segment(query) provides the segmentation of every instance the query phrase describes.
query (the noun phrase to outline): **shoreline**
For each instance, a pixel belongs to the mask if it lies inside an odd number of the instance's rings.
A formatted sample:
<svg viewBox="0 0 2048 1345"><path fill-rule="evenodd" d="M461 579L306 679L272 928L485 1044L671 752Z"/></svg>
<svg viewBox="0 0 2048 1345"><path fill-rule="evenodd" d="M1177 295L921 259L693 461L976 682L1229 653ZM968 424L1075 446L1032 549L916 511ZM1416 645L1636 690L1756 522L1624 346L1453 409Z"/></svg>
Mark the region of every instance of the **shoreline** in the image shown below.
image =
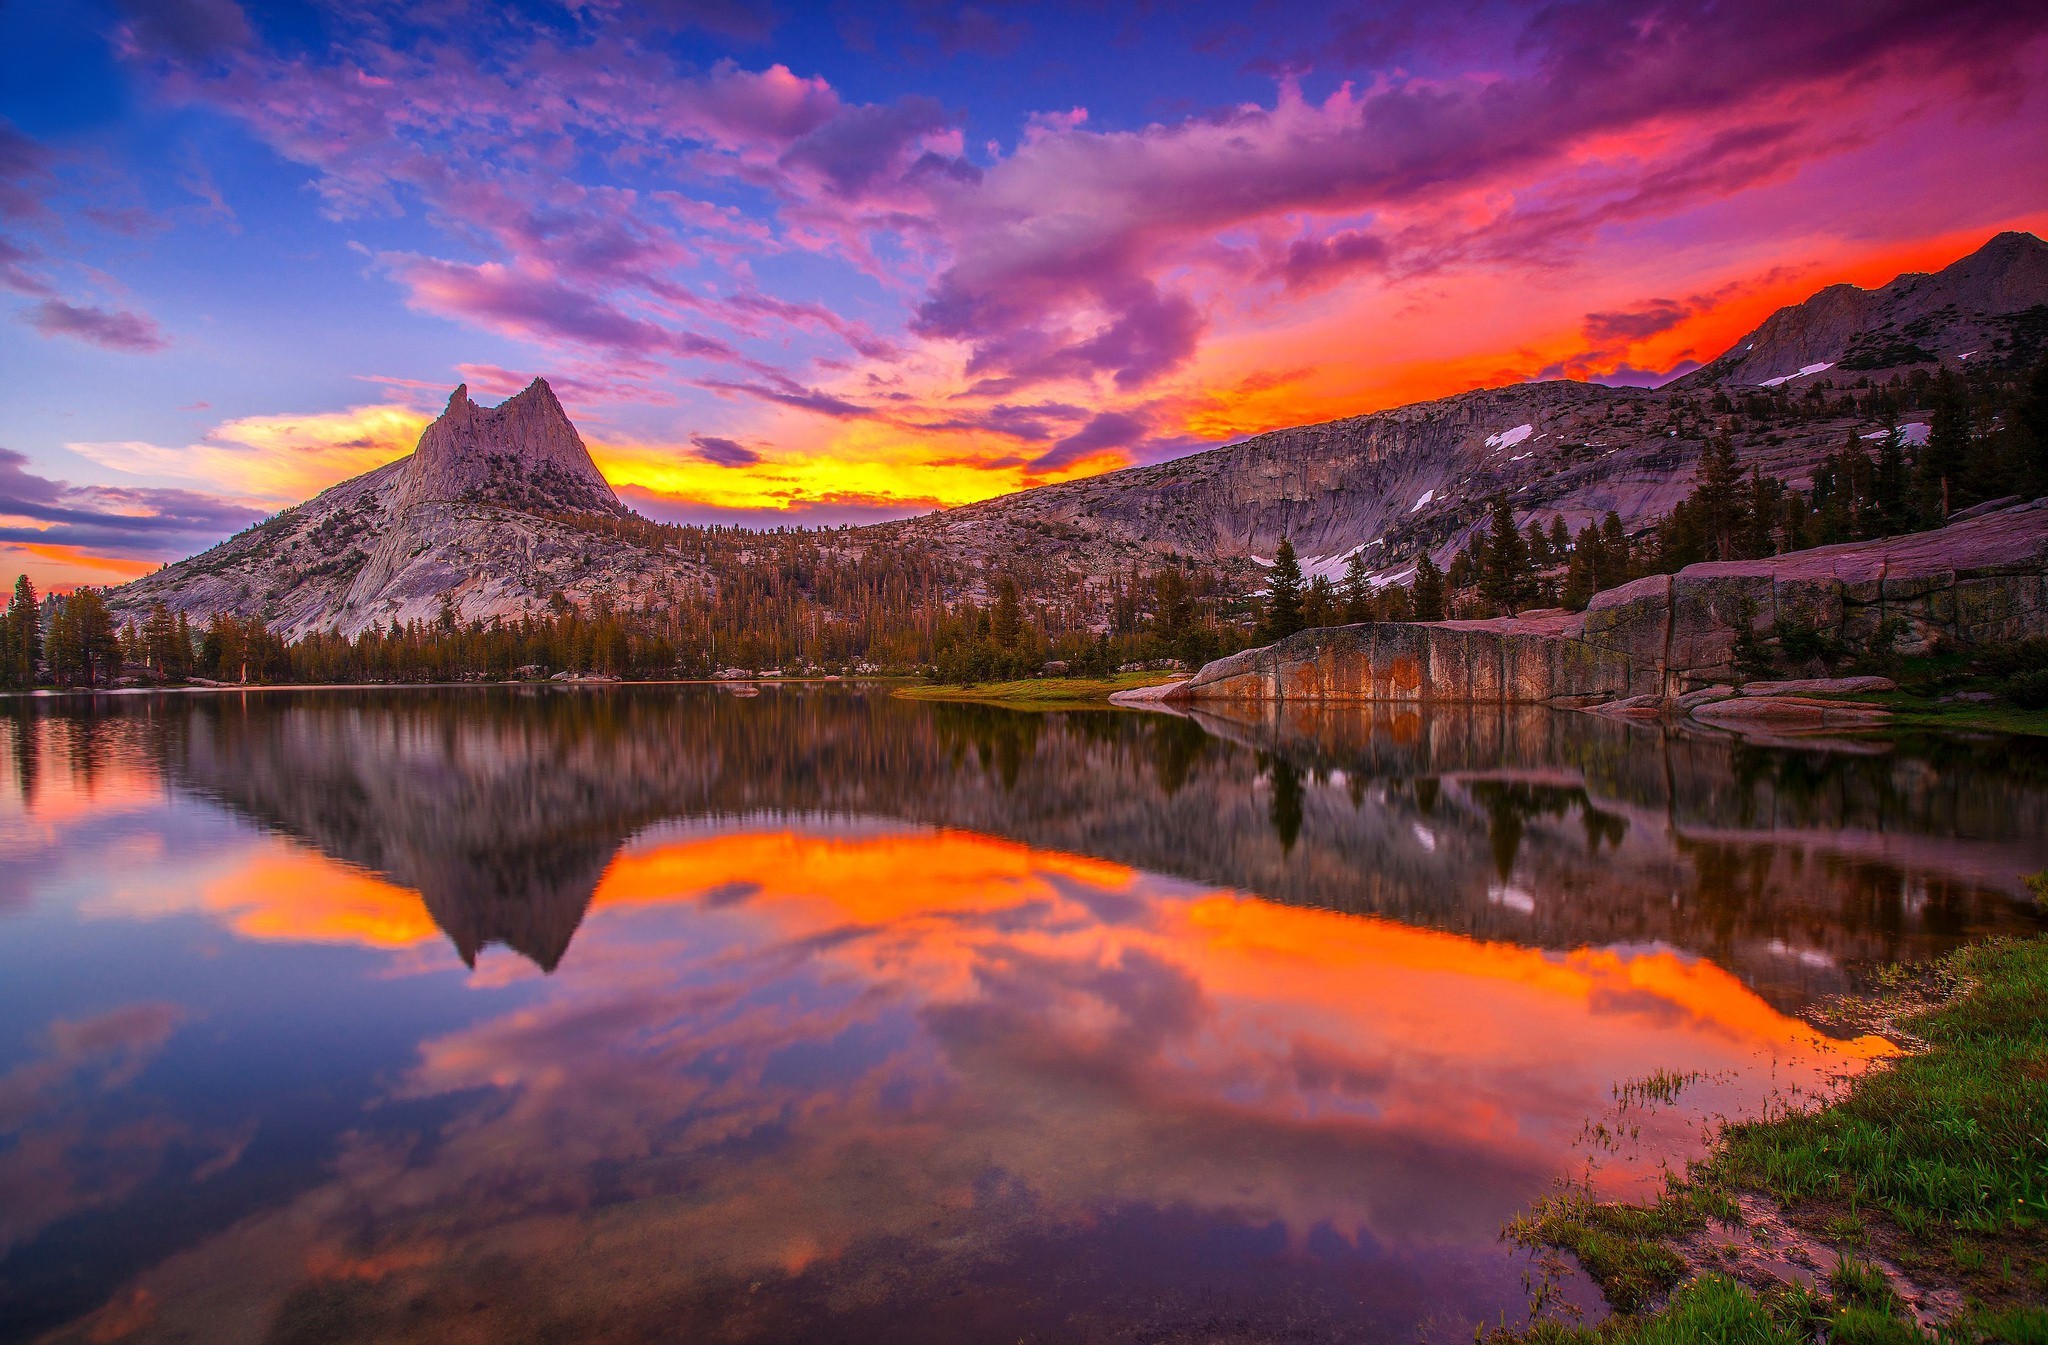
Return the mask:
<svg viewBox="0 0 2048 1345"><path fill-rule="evenodd" d="M1601 1202L1568 1190L1511 1222L1502 1236L1535 1252L1569 1252L1600 1289L1615 1315L1592 1328L1547 1319L1493 1333L1493 1341L1621 1345L1692 1338L1753 1340L1771 1345L1826 1339L1851 1342L1963 1341L2048 1339L2048 1199L2037 1149L2048 1132L2048 935L1971 944L1928 966L1889 969L1871 993L1820 1002L1800 1016L1822 1029L1875 1031L1900 1045L1903 1053L1853 1079L1823 1107L1724 1125L1704 1157L1668 1178L1664 1193L1645 1203Z"/></svg>

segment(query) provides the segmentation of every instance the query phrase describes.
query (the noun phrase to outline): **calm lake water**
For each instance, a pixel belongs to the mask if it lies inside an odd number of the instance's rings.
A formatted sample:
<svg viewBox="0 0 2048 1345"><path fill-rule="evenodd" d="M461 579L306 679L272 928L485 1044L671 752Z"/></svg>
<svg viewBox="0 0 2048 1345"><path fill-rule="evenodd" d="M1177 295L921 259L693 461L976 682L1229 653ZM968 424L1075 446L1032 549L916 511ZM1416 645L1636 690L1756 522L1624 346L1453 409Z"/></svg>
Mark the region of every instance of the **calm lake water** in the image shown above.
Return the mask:
<svg viewBox="0 0 2048 1345"><path fill-rule="evenodd" d="M1882 1043L1824 1038L1792 1015L1876 965L2043 926L2018 877L2048 866L2048 753L2021 741L1944 741L1862 751L1760 749L1539 710L1396 716L1363 708L1242 721L1103 711L1037 716L824 687L350 690L11 702L0 717L0 1340L278 1342L1470 1340L1475 1323L1525 1320L1533 1261L1497 1238L1503 1222L1566 1178L1631 1193L1698 1148L1704 1123L1797 1099L1862 1067ZM1697 1076L1668 1107L1616 1094L1656 1070ZM1565 1277L1565 1300L1597 1307L1584 1282Z"/></svg>

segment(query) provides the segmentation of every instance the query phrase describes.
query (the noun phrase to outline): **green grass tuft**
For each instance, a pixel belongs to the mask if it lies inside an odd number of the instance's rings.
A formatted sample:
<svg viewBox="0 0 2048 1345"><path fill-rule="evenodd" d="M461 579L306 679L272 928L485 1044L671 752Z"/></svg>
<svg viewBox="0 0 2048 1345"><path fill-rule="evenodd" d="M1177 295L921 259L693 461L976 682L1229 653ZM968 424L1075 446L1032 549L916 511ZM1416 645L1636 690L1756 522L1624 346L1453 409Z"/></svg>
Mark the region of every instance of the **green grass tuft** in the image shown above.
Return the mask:
<svg viewBox="0 0 2048 1345"><path fill-rule="evenodd" d="M1105 704L1113 692L1163 684L1186 676L1169 672L1118 673L1105 677L1054 677L960 685L930 683L900 686L892 694L898 697L915 700L996 704L1019 709L1055 709Z"/></svg>

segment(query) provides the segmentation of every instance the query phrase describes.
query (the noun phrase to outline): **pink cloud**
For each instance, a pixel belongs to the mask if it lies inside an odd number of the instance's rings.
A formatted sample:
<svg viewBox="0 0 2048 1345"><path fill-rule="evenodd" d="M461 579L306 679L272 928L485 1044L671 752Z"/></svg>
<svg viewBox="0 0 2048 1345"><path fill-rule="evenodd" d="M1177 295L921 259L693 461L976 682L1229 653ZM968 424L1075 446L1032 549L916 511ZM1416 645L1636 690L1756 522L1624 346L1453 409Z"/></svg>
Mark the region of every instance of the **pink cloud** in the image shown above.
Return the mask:
<svg viewBox="0 0 2048 1345"><path fill-rule="evenodd" d="M66 336L111 350L127 353L153 353L167 348L169 343L155 322L146 315L129 311L72 304L52 297L34 306L23 315L23 319L45 337Z"/></svg>

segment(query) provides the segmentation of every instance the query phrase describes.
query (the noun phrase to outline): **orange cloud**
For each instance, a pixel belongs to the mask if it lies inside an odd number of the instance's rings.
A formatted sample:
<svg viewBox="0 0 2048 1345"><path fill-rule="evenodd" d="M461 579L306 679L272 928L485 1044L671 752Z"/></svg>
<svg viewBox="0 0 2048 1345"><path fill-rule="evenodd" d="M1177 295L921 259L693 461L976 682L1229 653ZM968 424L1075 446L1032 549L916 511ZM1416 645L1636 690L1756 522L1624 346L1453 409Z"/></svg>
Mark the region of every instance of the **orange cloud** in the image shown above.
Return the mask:
<svg viewBox="0 0 2048 1345"><path fill-rule="evenodd" d="M338 483L411 453L430 416L402 404L373 404L334 412L245 416L216 425L200 443L171 448L139 441L69 443L65 447L102 466L127 474L190 484L248 503L278 505L297 503Z"/></svg>
<svg viewBox="0 0 2048 1345"><path fill-rule="evenodd" d="M94 586L124 583L159 569L160 562L98 555L80 547L71 545L12 542L0 542L0 573L28 573L41 590L48 592L68 592L82 585Z"/></svg>

